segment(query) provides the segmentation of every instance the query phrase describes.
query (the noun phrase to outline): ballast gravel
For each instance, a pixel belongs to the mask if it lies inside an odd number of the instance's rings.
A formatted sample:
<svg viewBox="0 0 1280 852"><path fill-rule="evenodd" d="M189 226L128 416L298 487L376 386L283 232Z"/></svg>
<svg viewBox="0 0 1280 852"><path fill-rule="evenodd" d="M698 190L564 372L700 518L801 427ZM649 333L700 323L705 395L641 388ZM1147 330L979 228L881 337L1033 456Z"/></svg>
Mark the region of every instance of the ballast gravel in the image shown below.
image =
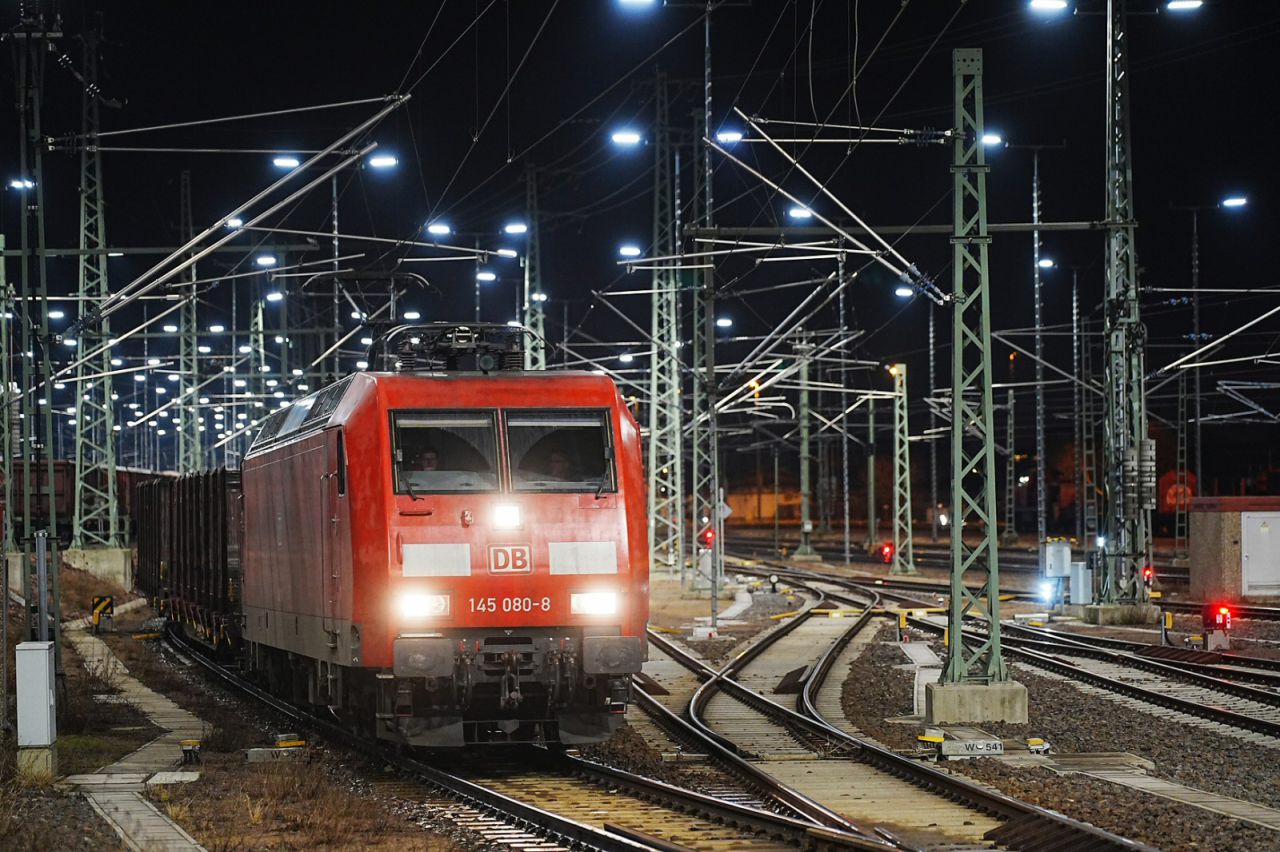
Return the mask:
<svg viewBox="0 0 1280 852"><path fill-rule="evenodd" d="M1156 768L1151 774L1194 787L1280 809L1280 751L1256 746L1238 739L1144 713L1101 697L1084 694L1067 682L1041 676L1016 664L1013 677L1027 686L1031 721L1025 725L983 724L982 729L1005 738L1043 737L1057 753L1126 751L1154 761ZM1047 807L1142 842L1167 850L1250 849L1280 849L1280 833L1082 775L1061 776L1041 768L1019 768L991 758L947 763L946 767L988 784L1018 798ZM852 661L843 688L842 705L848 719L872 737L897 750L914 751L921 725L885 721L913 713L913 671L900 667L907 659L893 641L896 631L887 625L864 654Z"/></svg>

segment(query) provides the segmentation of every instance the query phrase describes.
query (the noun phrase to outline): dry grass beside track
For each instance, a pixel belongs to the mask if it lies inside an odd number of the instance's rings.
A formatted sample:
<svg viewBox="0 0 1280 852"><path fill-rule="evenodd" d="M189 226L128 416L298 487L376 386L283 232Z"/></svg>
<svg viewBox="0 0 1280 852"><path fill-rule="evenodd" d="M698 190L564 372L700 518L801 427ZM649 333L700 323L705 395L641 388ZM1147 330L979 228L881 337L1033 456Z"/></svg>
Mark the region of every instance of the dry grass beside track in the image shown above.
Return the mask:
<svg viewBox="0 0 1280 852"><path fill-rule="evenodd" d="M326 758L287 763L247 764L239 756L213 755L206 760L200 781L175 787L153 788L149 794L159 807L187 829L211 852L256 849L291 850L330 849L411 850L415 852L442 852L459 848L451 840L425 831L408 819L394 815L386 804L374 800L344 773L335 772Z"/></svg>

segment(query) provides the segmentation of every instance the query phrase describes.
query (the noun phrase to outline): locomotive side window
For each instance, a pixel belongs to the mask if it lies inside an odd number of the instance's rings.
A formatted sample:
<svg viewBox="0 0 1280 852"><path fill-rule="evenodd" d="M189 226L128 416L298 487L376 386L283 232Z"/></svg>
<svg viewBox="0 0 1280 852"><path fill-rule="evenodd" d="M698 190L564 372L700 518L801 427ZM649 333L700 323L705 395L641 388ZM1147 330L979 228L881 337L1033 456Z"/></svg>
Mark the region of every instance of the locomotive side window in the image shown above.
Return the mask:
<svg viewBox="0 0 1280 852"><path fill-rule="evenodd" d="M488 412L462 411L434 411L430 412L392 412L393 452L397 493L444 493L493 491L497 489L496 455L496 431L493 415Z"/></svg>
<svg viewBox="0 0 1280 852"><path fill-rule="evenodd" d="M607 412L595 410L554 409L550 410L507 410L506 427L510 469L514 490L530 492L614 492L615 488L612 443Z"/></svg>

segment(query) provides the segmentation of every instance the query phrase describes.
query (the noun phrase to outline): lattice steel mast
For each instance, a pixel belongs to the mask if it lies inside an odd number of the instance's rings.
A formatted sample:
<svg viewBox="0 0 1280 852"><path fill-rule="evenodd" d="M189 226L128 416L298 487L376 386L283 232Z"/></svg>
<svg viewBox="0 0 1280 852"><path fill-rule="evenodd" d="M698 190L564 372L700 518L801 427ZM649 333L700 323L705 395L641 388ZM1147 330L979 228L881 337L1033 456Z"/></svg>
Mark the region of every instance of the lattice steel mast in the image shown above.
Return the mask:
<svg viewBox="0 0 1280 852"><path fill-rule="evenodd" d="M952 453L952 520L948 655L941 679L944 683L989 683L1009 680L1001 647L994 443L988 265L989 243L987 220L985 155L983 145L982 50L960 49L953 51L954 102L953 185L953 300L951 449ZM987 618L988 634L975 648L964 644L963 619L971 613ZM962 530L973 529L980 538L973 545L964 540ZM977 582L972 590L965 581L968 576Z"/></svg>
<svg viewBox="0 0 1280 852"><path fill-rule="evenodd" d="M76 548L95 547L117 548L121 545L116 468L116 435L114 429L113 382L109 351L105 351L77 367L74 439L75 493L71 546ZM109 294L107 267L101 155L93 143L99 130L100 102L97 81L97 31L89 30L83 37L82 131L86 141L80 152L80 213L77 305L79 317L90 316ZM78 343L81 352L97 349L110 338L110 320L87 325L80 333Z"/></svg>
<svg viewBox="0 0 1280 852"><path fill-rule="evenodd" d="M1000 537L1001 544L1008 546L1016 545L1018 539L1016 516L1016 423L1015 393L1013 388L1009 388L1006 393L1005 464L1004 527Z"/></svg>
<svg viewBox="0 0 1280 852"><path fill-rule="evenodd" d="M890 573L895 574L916 574L913 555L911 477L909 445L907 365L903 363L896 363L889 369L894 381L894 494L893 498L894 532L894 555Z"/></svg>
<svg viewBox="0 0 1280 852"><path fill-rule="evenodd" d="M1141 580L1143 567L1149 563L1151 544L1150 511L1154 503L1154 443L1148 438L1144 366L1145 330L1140 321L1132 187L1126 0L1107 0L1106 208L1108 229L1107 273L1105 306L1106 362L1103 423L1107 512L1101 595L1103 602L1145 601L1147 592Z"/></svg>
<svg viewBox="0 0 1280 852"><path fill-rule="evenodd" d="M180 296L184 301L180 310L179 397L181 401L177 431L177 469L183 472L198 471L203 465L203 450L199 428L198 388L200 384L200 361L198 349L199 332L198 321L197 275L196 267L193 262L183 274L183 282L177 285ZM184 245L194 238L190 172L184 169L180 176L180 239Z"/></svg>
<svg viewBox="0 0 1280 852"><path fill-rule="evenodd" d="M684 506L680 352L679 274L667 261L654 269L651 282L651 334L653 345L650 374L647 461L650 558L652 569L683 573ZM654 255L668 257L679 251L679 210L675 198L679 158L671 141L668 106L669 89L665 75L659 72L655 88L656 114L654 137Z"/></svg>
<svg viewBox="0 0 1280 852"><path fill-rule="evenodd" d="M535 166L529 162L525 172L526 204L526 249L524 263L523 309L523 323L533 334L529 337L525 352L525 368L531 370L546 370L545 309L546 296L542 289L540 262L540 229L538 221L537 179Z"/></svg>

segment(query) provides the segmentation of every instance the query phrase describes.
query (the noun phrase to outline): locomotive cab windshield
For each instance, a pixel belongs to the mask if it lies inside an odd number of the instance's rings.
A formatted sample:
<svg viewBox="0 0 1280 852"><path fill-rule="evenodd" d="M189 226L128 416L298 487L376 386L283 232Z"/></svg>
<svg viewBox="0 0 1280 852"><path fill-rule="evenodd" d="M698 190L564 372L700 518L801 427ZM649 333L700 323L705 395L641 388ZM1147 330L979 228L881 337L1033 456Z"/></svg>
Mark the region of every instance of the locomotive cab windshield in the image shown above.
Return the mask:
<svg viewBox="0 0 1280 852"><path fill-rule="evenodd" d="M537 493L611 493L616 491L612 437L606 410L576 409L508 409L500 413L505 432L506 462L513 491ZM497 491L498 487L496 412L459 410L455 411L391 411L396 492L414 495Z"/></svg>

